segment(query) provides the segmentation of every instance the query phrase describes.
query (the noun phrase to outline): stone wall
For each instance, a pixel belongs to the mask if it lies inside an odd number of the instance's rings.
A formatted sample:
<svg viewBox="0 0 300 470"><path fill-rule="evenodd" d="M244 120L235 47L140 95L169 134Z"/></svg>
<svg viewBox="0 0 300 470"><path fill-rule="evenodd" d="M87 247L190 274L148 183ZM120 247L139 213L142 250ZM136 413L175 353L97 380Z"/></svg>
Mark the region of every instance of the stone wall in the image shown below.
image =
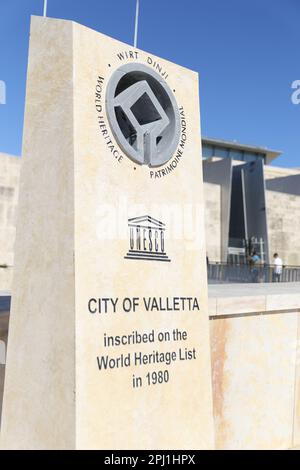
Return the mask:
<svg viewBox="0 0 300 470"><path fill-rule="evenodd" d="M205 212L205 228L206 234L207 254L210 261L221 261L221 186L219 185L208 183L204 183Z"/></svg>
<svg viewBox="0 0 300 470"><path fill-rule="evenodd" d="M268 217L269 242L270 254L271 263L273 254L277 251L282 259L284 264L289 265L300 265L300 196L281 193L274 191L266 191L266 195L268 211L267 215Z"/></svg>
<svg viewBox="0 0 300 470"><path fill-rule="evenodd" d="M300 169L293 169L281 168L273 166L265 166L264 171L266 183L266 199L269 241L270 262L272 263L274 253L278 252L285 265L300 265Z"/></svg>
<svg viewBox="0 0 300 470"><path fill-rule="evenodd" d="M217 285L209 286L209 305L213 394L216 449L286 449L300 446L300 362L299 349L300 339L299 335L300 317L300 284L282 284L226 285ZM8 315L1 313L0 318L0 336L6 340ZM0 425L1 417L2 386L4 377L4 367L0 365Z"/></svg>
<svg viewBox="0 0 300 470"><path fill-rule="evenodd" d="M14 248L16 220L16 211L18 199L19 173L20 174L21 159L17 157L11 156L4 154L0 154L0 265L5 265L12 266L14 258ZM12 268L0 268L0 290L10 290L12 277Z"/></svg>
<svg viewBox="0 0 300 470"><path fill-rule="evenodd" d="M0 310L0 342L4 342L5 344L5 350L7 345L8 325L9 313L7 312L1 312ZM1 351L0 352L1 353L0 358L0 426L1 424L2 400L3 396L4 380L5 369L5 365L1 363L3 358L2 355L2 350L3 344L0 344Z"/></svg>
<svg viewBox="0 0 300 470"><path fill-rule="evenodd" d="M283 284L225 285L210 286L209 310L210 318L214 409L216 449L232 449L236 450L257 449L286 449L300 446L300 373L299 360L300 284Z"/></svg>
<svg viewBox="0 0 300 470"><path fill-rule="evenodd" d="M267 165L265 165L264 168L264 172L266 180L275 179L289 176L298 175L300 174L300 170L299 169L295 169L279 167Z"/></svg>
<svg viewBox="0 0 300 470"><path fill-rule="evenodd" d="M274 252L278 252L285 265L300 265L300 171L288 169L272 167L265 167L264 171L266 182L266 199L269 239L270 261L272 261Z"/></svg>

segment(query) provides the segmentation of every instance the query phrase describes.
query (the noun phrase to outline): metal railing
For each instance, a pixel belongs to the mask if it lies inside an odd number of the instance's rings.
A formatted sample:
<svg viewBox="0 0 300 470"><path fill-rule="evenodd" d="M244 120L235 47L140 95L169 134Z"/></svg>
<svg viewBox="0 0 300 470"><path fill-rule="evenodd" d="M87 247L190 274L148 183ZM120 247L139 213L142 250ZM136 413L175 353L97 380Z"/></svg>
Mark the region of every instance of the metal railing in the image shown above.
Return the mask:
<svg viewBox="0 0 300 470"><path fill-rule="evenodd" d="M253 252L256 252L259 256L262 263L265 263L266 257L266 243L264 239L256 237L251 237L250 239L232 238L229 239L228 256L227 263L234 264L243 264L247 263L247 259L250 257Z"/></svg>
<svg viewBox="0 0 300 470"><path fill-rule="evenodd" d="M300 266L283 266L282 273L279 278L276 279L274 272L275 265L268 265L264 264L252 265L245 263L236 264L216 262L211 262L207 264L208 283L212 284L215 283L262 283L281 282L300 282ZM0 269L6 269L14 267L0 263Z"/></svg>
<svg viewBox="0 0 300 470"><path fill-rule="evenodd" d="M274 265L259 265L239 264L217 263L209 263L207 267L208 271L208 281L210 284L217 283L256 283L285 282L300 282L300 266L283 266L282 273L279 277L276 278L274 270Z"/></svg>

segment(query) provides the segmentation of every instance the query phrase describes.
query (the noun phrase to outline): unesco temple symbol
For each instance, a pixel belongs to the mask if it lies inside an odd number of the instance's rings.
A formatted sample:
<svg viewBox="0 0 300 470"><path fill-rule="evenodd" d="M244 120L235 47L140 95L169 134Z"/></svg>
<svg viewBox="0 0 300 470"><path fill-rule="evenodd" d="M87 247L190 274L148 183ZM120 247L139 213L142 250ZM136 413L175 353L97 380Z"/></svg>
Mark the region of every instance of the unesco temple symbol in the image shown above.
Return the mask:
<svg viewBox="0 0 300 470"><path fill-rule="evenodd" d="M108 84L106 96L106 106L109 122L116 139L128 157L138 164L156 167L165 164L173 155L179 142L180 134L180 118L177 104L173 94L166 83L158 74L144 64L132 63L120 67L113 74Z"/></svg>
<svg viewBox="0 0 300 470"><path fill-rule="evenodd" d="M130 234L130 247L125 259L160 261L170 262L170 260L166 254L165 249L165 224L147 215L144 216L128 219L128 223Z"/></svg>

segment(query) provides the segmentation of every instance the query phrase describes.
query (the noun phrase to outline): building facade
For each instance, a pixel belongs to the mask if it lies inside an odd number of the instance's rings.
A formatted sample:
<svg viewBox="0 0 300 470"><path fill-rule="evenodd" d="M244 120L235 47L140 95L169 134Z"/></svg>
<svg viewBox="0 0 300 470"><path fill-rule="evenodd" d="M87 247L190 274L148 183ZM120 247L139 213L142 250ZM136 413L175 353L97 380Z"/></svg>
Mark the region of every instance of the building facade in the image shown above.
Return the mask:
<svg viewBox="0 0 300 470"><path fill-rule="evenodd" d="M220 262L235 261L242 261L252 251L257 251L263 262L272 264L273 254L278 252L285 265L294 266L300 266L300 169L287 169L274 166L274 160L281 154L277 151L230 142L210 139L203 139L202 144L204 189L206 201L206 224L207 254L210 261Z"/></svg>
<svg viewBox="0 0 300 470"><path fill-rule="evenodd" d="M203 173L206 217L206 230L207 256L211 262L225 262L243 259L245 244L260 253L264 262L272 263L273 253L278 252L285 265L300 266L300 169L292 169L276 167L273 162L280 154L280 152L233 142L203 138L202 143ZM12 281L19 180L21 165L21 158L0 153L0 267L0 291L10 290Z"/></svg>
<svg viewBox="0 0 300 470"><path fill-rule="evenodd" d="M0 291L10 290L13 270L14 248L16 225L17 207L18 197L19 181L21 162L21 158L4 154L0 154L0 267Z"/></svg>

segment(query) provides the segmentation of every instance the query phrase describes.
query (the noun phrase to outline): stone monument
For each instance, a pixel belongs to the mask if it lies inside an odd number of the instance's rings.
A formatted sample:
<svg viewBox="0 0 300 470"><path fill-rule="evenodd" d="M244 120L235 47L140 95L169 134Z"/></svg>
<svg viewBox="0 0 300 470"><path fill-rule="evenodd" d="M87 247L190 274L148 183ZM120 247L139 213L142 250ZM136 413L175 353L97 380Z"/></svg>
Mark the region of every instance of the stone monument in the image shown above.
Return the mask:
<svg viewBox="0 0 300 470"><path fill-rule="evenodd" d="M196 73L69 21L32 17L26 100L25 121L12 302L3 406L1 437L1 448L34 449L208 449L214 447L204 228L198 77Z"/></svg>

